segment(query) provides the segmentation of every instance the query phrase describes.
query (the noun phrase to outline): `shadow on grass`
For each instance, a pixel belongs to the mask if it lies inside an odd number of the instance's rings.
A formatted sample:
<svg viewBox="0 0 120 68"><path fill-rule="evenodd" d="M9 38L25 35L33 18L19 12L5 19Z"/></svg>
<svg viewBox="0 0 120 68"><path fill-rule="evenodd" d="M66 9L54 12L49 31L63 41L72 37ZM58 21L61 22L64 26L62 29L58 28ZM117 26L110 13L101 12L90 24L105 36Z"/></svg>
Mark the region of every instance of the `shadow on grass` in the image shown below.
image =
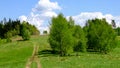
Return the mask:
<svg viewBox="0 0 120 68"><path fill-rule="evenodd" d="M53 56L59 56L59 52L51 50L41 50L43 51L39 51L38 54L40 57L44 57Z"/></svg>
<svg viewBox="0 0 120 68"><path fill-rule="evenodd" d="M39 51L38 54L40 57L44 57L53 56L59 56L64 57L77 56L81 56L81 53L83 52L77 52L66 55L61 56L59 52L58 51L48 50L41 50L43 51Z"/></svg>
<svg viewBox="0 0 120 68"><path fill-rule="evenodd" d="M39 51L38 54L40 57L45 57L54 56L58 57L57 56L65 57L76 56L83 56L89 54L102 54L102 55L104 54L96 51L94 51L90 50L86 52L76 52L63 56L61 56L59 52L51 50L41 50L43 51Z"/></svg>
<svg viewBox="0 0 120 68"><path fill-rule="evenodd" d="M15 41L21 42L25 41L29 41L31 40L27 40L19 39L21 40L17 40Z"/></svg>
<svg viewBox="0 0 120 68"><path fill-rule="evenodd" d="M15 41L21 42L25 40L20 39L22 40L17 40Z"/></svg>

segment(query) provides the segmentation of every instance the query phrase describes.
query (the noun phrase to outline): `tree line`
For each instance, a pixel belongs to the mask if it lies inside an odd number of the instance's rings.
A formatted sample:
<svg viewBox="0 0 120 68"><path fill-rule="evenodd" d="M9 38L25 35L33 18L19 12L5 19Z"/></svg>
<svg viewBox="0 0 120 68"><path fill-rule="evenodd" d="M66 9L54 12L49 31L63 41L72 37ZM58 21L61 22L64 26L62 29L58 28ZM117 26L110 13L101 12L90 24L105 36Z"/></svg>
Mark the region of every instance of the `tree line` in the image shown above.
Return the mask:
<svg viewBox="0 0 120 68"><path fill-rule="evenodd" d="M90 20L87 21L85 26L83 27L79 26L81 25L76 25L73 19L72 18L71 16L68 21L67 19L66 19L63 14L59 14L57 17L53 17L51 21L50 28L49 40L48 38L51 47L53 51L53 53L56 52L62 56L65 56L70 55L75 52L85 52L89 51L102 53L106 54L113 50L117 45L116 35L117 37L117 35L115 31L112 26L113 25L109 25L107 21L105 20L107 19L96 19L98 18ZM115 27L115 23L113 21L113 23Z"/></svg>
<svg viewBox="0 0 120 68"><path fill-rule="evenodd" d="M23 21L24 22L20 22L20 20L15 20L9 19L8 21L5 17L1 22L0 20L0 38L3 39L10 39L12 37L17 35L22 36L23 39L26 40L30 39L30 35L39 35L39 33L40 33L34 25L28 24L30 23Z"/></svg>

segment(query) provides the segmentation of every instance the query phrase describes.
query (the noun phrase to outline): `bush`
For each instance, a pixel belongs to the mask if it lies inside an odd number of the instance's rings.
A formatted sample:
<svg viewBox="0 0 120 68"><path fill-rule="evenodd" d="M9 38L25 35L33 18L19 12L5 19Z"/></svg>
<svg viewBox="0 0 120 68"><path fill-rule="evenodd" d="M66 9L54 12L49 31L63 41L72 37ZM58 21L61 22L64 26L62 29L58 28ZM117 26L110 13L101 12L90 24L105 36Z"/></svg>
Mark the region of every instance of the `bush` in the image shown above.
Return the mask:
<svg viewBox="0 0 120 68"><path fill-rule="evenodd" d="M47 31L43 31L43 34L46 35L49 33Z"/></svg>
<svg viewBox="0 0 120 68"><path fill-rule="evenodd" d="M7 38L6 41L8 43L13 41L9 38Z"/></svg>
<svg viewBox="0 0 120 68"><path fill-rule="evenodd" d="M26 24L26 22L24 22L21 24L21 28L19 29L21 29L20 33L24 41L25 40L29 40L30 38L31 32L27 29Z"/></svg>
<svg viewBox="0 0 120 68"><path fill-rule="evenodd" d="M105 19L92 19L94 20L89 20L88 19L87 24L84 28L86 33L87 33L88 43L87 41L88 49L89 50L96 51L102 53L107 53L112 50L112 49L116 47L116 34L111 25L108 24Z"/></svg>
<svg viewBox="0 0 120 68"><path fill-rule="evenodd" d="M29 40L30 38L30 34L29 30L25 29L23 29L22 32L22 36L23 40Z"/></svg>
<svg viewBox="0 0 120 68"><path fill-rule="evenodd" d="M120 36L120 27L117 27L115 30L117 35Z"/></svg>
<svg viewBox="0 0 120 68"><path fill-rule="evenodd" d="M4 38L11 38L12 36L12 31L8 31L4 36L6 37Z"/></svg>

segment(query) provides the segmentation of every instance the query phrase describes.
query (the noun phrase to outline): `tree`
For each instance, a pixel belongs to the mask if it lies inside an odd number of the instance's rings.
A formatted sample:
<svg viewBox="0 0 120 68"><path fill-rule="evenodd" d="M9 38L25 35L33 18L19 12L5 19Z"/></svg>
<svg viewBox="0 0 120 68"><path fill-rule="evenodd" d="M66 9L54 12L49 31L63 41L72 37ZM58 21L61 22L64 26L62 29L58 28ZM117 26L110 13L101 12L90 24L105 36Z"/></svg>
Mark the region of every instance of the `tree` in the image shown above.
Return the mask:
<svg viewBox="0 0 120 68"><path fill-rule="evenodd" d="M34 25L32 25L27 22L26 23L26 27L30 32L31 35L39 35L40 32L39 31Z"/></svg>
<svg viewBox="0 0 120 68"><path fill-rule="evenodd" d="M89 24L84 27L85 31L87 34L88 42L87 43L89 51L90 50L99 52L103 53L107 53L112 50L112 49L116 47L116 36L115 32L112 27L112 26L107 23L105 19L94 19L92 20L88 20L87 23Z"/></svg>
<svg viewBox="0 0 120 68"><path fill-rule="evenodd" d="M4 27L1 21L0 24L0 38L3 38L4 34L4 30L3 27Z"/></svg>
<svg viewBox="0 0 120 68"><path fill-rule="evenodd" d="M6 32L4 36L6 37L4 38L11 38L12 36L12 31L7 31L9 32Z"/></svg>
<svg viewBox="0 0 120 68"><path fill-rule="evenodd" d="M86 39L85 34L82 28L78 25L77 24L74 28L74 35L73 33L75 44L74 42L75 45L74 50L77 51L86 52L87 44L86 46L87 41L87 37Z"/></svg>
<svg viewBox="0 0 120 68"><path fill-rule="evenodd" d="M25 40L29 40L30 38L30 32L26 27L26 22L24 21L21 26L21 35L24 41Z"/></svg>
<svg viewBox="0 0 120 68"><path fill-rule="evenodd" d="M120 27L117 27L115 30L117 35L120 36Z"/></svg>
<svg viewBox="0 0 120 68"><path fill-rule="evenodd" d="M51 47L53 50L54 51L58 51L61 56L64 56L69 54L73 52L73 39L71 31L70 31L68 26L68 22L64 16L62 15L64 14L59 14L57 17L53 17L51 23L52 21L50 29L49 42L51 46Z"/></svg>
<svg viewBox="0 0 120 68"><path fill-rule="evenodd" d="M45 34L46 36L47 32L46 30L42 32L44 33L42 34Z"/></svg>
<svg viewBox="0 0 120 68"><path fill-rule="evenodd" d="M112 20L111 24L112 22L112 27L115 28L116 28L116 25L115 20Z"/></svg>
<svg viewBox="0 0 120 68"><path fill-rule="evenodd" d="M68 23L69 29L71 32L73 37L74 43L74 51L77 51L86 52L86 51L87 46L86 48L87 37L86 39L85 34L82 28L80 27L82 26L76 25L75 24L75 23L73 19L71 18L73 17L69 17Z"/></svg>
<svg viewBox="0 0 120 68"><path fill-rule="evenodd" d="M1 22L0 20L0 38L4 39L2 38L8 38L12 37L16 35L20 35L20 37L22 32L20 32L25 30L22 30L24 25L26 31L27 28L27 31L24 32L29 32L31 36L32 35L39 35L39 32L35 26L30 24L27 22L25 22L21 23L20 20L14 20L10 19L7 21L5 17ZM24 23L24 24L23 25L23 23ZM22 27L21 28L21 26L22 26Z"/></svg>

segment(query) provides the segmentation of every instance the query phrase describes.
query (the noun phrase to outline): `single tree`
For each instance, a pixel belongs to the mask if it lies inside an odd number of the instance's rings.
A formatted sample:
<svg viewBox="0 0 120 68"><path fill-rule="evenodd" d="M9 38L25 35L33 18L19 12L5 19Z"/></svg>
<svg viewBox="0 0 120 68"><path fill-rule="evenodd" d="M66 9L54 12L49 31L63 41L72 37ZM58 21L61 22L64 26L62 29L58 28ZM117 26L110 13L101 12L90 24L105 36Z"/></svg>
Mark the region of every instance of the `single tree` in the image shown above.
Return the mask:
<svg viewBox="0 0 120 68"><path fill-rule="evenodd" d="M42 32L44 33L42 34L47 35L48 32L46 30Z"/></svg>
<svg viewBox="0 0 120 68"><path fill-rule="evenodd" d="M73 52L73 39L71 31L70 31L68 26L68 22L64 16L62 15L64 14L60 14L56 17L53 17L51 22L50 33L49 38L49 42L51 46L51 47L53 50L54 51L58 51L61 56L69 55L69 54Z"/></svg>

